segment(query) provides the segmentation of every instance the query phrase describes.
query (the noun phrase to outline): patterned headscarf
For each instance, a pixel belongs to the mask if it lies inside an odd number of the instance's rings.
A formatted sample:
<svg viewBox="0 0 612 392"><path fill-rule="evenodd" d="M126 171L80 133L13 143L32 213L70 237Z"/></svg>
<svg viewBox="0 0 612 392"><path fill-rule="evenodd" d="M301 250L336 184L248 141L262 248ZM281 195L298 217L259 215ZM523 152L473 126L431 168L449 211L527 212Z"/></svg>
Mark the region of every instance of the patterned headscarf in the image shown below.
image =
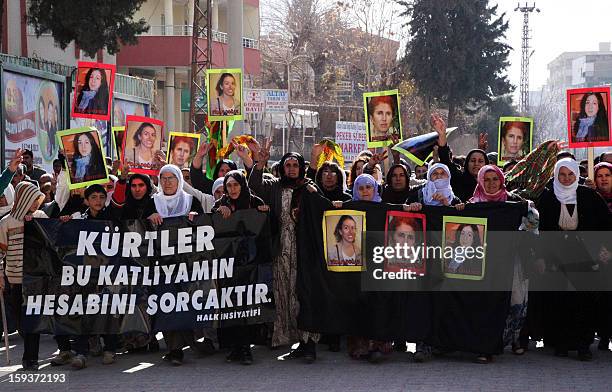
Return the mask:
<svg viewBox="0 0 612 392"><path fill-rule="evenodd" d="M36 185L26 181L21 181L15 188L15 198L13 207L10 214L14 218L20 221L22 221L27 214L34 201L45 196Z"/></svg>
<svg viewBox="0 0 612 392"><path fill-rule="evenodd" d="M484 165L479 171L477 178L477 185L473 196L470 200L470 202L503 202L507 201L508 195L505 186L504 175L500 168L494 165ZM488 194L485 189L484 178L485 174L490 171L494 172L498 177L500 181L500 188L498 192L494 194Z"/></svg>

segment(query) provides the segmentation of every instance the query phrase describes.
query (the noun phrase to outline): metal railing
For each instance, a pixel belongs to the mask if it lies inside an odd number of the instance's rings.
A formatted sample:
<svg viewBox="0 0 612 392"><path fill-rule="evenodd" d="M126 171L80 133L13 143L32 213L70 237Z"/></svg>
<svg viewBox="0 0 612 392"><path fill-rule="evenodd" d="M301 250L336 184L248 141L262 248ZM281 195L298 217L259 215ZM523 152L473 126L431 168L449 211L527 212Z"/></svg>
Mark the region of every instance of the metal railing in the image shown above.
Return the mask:
<svg viewBox="0 0 612 392"><path fill-rule="evenodd" d="M114 92L128 96L139 98L144 100L153 101L154 97L154 81L152 80L135 77L117 73L115 76ZM26 58L17 56L13 56L5 54L0 54L0 61L4 63L31 68L51 73L68 77L70 76L74 77L76 73L74 71L76 67L48 61L37 58ZM74 79L71 84L74 85Z"/></svg>

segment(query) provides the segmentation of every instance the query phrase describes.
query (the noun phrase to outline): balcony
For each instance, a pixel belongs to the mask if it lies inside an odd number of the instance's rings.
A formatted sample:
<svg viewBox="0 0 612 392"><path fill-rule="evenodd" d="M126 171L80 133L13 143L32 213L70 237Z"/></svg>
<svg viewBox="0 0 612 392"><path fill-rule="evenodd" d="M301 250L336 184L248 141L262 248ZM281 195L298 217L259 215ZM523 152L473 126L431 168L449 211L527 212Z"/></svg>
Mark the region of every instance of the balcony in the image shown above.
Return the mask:
<svg viewBox="0 0 612 392"><path fill-rule="evenodd" d="M191 65L191 41L193 34L193 29L191 25L151 25L149 31L139 36L137 44L132 46L124 45L117 56L117 65L131 67L186 67ZM261 70L261 64L259 48L259 40L248 37L242 37L242 44L244 51L245 74L259 74ZM212 30L213 49L212 64L216 69L227 66L229 36L228 33ZM201 40L200 47L206 47L206 32L200 35Z"/></svg>

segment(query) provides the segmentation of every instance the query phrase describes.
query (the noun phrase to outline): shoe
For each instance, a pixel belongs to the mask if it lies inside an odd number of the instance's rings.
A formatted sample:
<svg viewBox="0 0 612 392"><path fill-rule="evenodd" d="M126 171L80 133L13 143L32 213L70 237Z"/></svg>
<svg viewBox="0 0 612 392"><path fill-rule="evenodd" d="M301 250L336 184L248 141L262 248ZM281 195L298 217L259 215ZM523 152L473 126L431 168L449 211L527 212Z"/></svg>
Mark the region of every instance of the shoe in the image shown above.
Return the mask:
<svg viewBox="0 0 612 392"><path fill-rule="evenodd" d="M71 351L61 351L52 359L51 360L51 366L60 366L70 364L74 355Z"/></svg>
<svg viewBox="0 0 612 392"><path fill-rule="evenodd" d="M102 362L105 366L106 365L112 364L116 362L116 354L113 352L108 351L104 351L103 354Z"/></svg>
<svg viewBox="0 0 612 392"><path fill-rule="evenodd" d="M241 361L242 357L242 348L239 346L234 346L228 355L226 356L225 360L227 363L238 362L236 361Z"/></svg>
<svg viewBox="0 0 612 392"><path fill-rule="evenodd" d="M581 361L592 361L593 359L593 355L588 347L587 349L582 349L578 350L578 359Z"/></svg>
<svg viewBox="0 0 612 392"><path fill-rule="evenodd" d="M304 357L305 353L305 349L306 343L300 341L297 348L291 350L289 354L287 355L287 359L295 359Z"/></svg>
<svg viewBox="0 0 612 392"><path fill-rule="evenodd" d="M80 354L78 354L72 358L71 365L73 369L79 370L84 368L87 367L87 359L84 355Z"/></svg>
<svg viewBox="0 0 612 392"><path fill-rule="evenodd" d="M525 349L519 345L515 344L512 344L512 350L513 354L517 355L521 355L525 354Z"/></svg>
<svg viewBox="0 0 612 392"><path fill-rule="evenodd" d="M182 350L178 349L180 350L172 350L163 357L164 360L169 362L174 366L181 366L183 363L183 354Z"/></svg>
<svg viewBox="0 0 612 392"><path fill-rule="evenodd" d="M422 363L426 362L431 359L432 353L432 347L422 342L418 342L417 344L416 351L413 358L415 363Z"/></svg>
<svg viewBox="0 0 612 392"><path fill-rule="evenodd" d="M491 363L493 359L491 355L481 354L474 359L475 364L476 363L481 364L486 364Z"/></svg>
<svg viewBox="0 0 612 392"><path fill-rule="evenodd" d="M212 340L208 339L204 339L204 341L202 342L198 342L196 341L194 345L194 349L197 351L200 356L209 356L215 353L216 351L213 343Z"/></svg>
<svg viewBox="0 0 612 392"><path fill-rule="evenodd" d="M598 350L603 351L609 351L609 344L610 340L609 338L601 337L598 346Z"/></svg>
<svg viewBox="0 0 612 392"><path fill-rule="evenodd" d="M38 371L39 369L39 365L37 360L23 360L22 363L22 368L18 369L21 371Z"/></svg>
<svg viewBox="0 0 612 392"><path fill-rule="evenodd" d="M240 363L243 365L250 365L253 363L253 359L251 350L250 345L246 345L241 348L241 354Z"/></svg>
<svg viewBox="0 0 612 392"><path fill-rule="evenodd" d="M314 362L316 359L316 344L313 340L308 340L308 341L305 345L304 353L303 357L306 363L310 364Z"/></svg>
<svg viewBox="0 0 612 392"><path fill-rule="evenodd" d="M373 364L377 364L383 361L383 356L381 352L377 350L375 351L370 351L367 358L368 362L372 363Z"/></svg>

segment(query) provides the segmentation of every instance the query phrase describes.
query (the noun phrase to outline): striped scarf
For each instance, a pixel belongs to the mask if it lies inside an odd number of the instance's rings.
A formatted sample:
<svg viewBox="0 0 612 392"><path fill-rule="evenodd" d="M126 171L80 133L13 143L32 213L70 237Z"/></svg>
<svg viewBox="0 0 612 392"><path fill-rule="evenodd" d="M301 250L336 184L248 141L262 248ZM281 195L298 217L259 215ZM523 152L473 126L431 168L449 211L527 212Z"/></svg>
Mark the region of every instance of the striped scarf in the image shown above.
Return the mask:
<svg viewBox="0 0 612 392"><path fill-rule="evenodd" d="M15 188L15 198L13 207L10 213L12 217L20 221L23 221L33 203L41 197L45 195L40 191L38 187L31 183L26 181L22 181Z"/></svg>

